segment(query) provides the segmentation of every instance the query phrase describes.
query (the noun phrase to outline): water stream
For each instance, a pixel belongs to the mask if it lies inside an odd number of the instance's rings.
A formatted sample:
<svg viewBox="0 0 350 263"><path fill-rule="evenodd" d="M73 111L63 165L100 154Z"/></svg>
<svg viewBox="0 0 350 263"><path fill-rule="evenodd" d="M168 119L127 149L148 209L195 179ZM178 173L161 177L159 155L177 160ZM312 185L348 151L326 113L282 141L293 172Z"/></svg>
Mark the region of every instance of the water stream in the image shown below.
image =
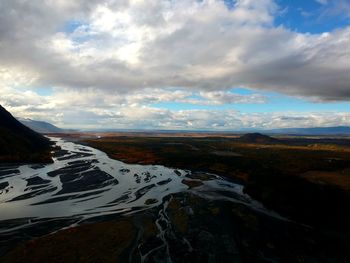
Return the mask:
<svg viewBox="0 0 350 263"><path fill-rule="evenodd" d="M20 166L6 165L0 166L0 216L0 236L4 239L22 233L24 229L35 229L39 225L45 224L46 228L52 228L51 232L77 225L83 221L89 220L93 221L93 218L115 214L128 214L162 205L156 225L159 231L159 237L163 242L162 246L154 249L168 249L165 236L167 229L166 208L168 201L164 201L164 197L181 192L191 192L203 198L225 200L242 203L256 210L278 218L278 215L268 210L245 194L241 185L233 183L213 174L197 173L179 169L173 169L158 165L147 165L127 164L109 158L105 153L90 147L56 138L50 138L62 149L56 153L52 164L44 165L24 165ZM183 181L201 181L201 186L190 189ZM56 224L57 220L67 220L62 224ZM147 258L148 254L140 256L144 259Z"/></svg>

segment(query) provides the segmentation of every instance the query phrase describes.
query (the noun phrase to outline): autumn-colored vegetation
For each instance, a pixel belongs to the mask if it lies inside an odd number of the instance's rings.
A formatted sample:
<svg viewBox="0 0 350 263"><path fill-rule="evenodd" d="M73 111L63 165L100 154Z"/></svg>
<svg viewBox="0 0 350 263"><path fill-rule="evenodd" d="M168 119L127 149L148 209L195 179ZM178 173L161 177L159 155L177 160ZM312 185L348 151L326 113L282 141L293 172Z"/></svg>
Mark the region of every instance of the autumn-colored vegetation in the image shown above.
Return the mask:
<svg viewBox="0 0 350 263"><path fill-rule="evenodd" d="M322 226L332 225L336 217L340 227L344 226L350 217L350 211L343 208L350 199L350 178L349 174L350 164L350 145L348 139L336 139L332 140L323 138L309 139L302 138L270 139L262 137L254 138L250 141L246 138L208 137L108 137L85 140L88 144L105 152L111 157L130 163L162 164L170 167L187 169L195 171L203 171L215 173L242 182L245 186L245 191L268 206L286 215L309 224L314 224ZM325 213L332 216L325 217Z"/></svg>
<svg viewBox="0 0 350 263"><path fill-rule="evenodd" d="M106 137L104 138L86 140L88 144L105 152L111 157L129 163L158 164L187 169L208 171L244 181L248 180L248 176L262 169L272 169L286 175L296 175L307 179L309 171L331 171L339 177L336 181L326 180L328 184L333 184L341 188L347 189L350 178L343 170L350 167L350 147L346 145L324 143L320 140L306 141L297 140L277 141L273 143L249 143L230 138L184 138L140 137ZM322 178L326 179L323 173Z"/></svg>
<svg viewBox="0 0 350 263"><path fill-rule="evenodd" d="M106 262L123 262L121 256L124 251L131 243L135 234L135 229L130 221L124 220L115 220L100 223L96 223L92 225L86 225L61 231L53 235L48 235L38 239L34 239L19 246L0 260L4 263L26 263L49 262L55 263L62 262Z"/></svg>

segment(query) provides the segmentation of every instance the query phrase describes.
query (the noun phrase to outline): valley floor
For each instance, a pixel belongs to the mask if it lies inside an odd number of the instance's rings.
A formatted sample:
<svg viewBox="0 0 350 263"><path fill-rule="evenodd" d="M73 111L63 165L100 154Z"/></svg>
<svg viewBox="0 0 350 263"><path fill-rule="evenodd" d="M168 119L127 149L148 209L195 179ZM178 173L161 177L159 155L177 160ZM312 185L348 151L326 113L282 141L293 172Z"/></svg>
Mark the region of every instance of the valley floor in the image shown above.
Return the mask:
<svg viewBox="0 0 350 263"><path fill-rule="evenodd" d="M177 136L170 137L158 136L118 136L111 134L107 136L83 134L65 137L91 147L75 145L71 152L56 153L55 171L46 173L47 168L43 168L44 178L55 183L59 177L63 186L55 189L50 200L43 194L44 201L38 202L43 208L53 206L75 207L72 212L95 205L91 213L76 214L86 219L58 217L56 221L45 222L45 218L36 220L37 226L16 231L28 237L32 235L38 237L29 241L23 236L21 244L1 258L1 262L62 262L350 262L350 213L348 206L350 199L350 141L346 139L304 138L280 138L276 141L261 137L256 141L242 141L236 136ZM90 174L86 177L81 171L85 166L92 170L101 169L105 172L94 181ZM0 230L12 224L21 224L21 222L1 221ZM24 196L24 205L42 197ZM100 149L110 157L124 162L113 161L92 148ZM89 188L91 184L107 191L96 191ZM53 229L61 229L65 226L71 227L49 235ZM121 212L124 207L135 207L129 212ZM167 166L163 168L151 168L161 164ZM126 195L119 192L127 186ZM107 204L96 206L100 202ZM108 203L107 199L116 200ZM88 198L86 191L91 192Z"/></svg>

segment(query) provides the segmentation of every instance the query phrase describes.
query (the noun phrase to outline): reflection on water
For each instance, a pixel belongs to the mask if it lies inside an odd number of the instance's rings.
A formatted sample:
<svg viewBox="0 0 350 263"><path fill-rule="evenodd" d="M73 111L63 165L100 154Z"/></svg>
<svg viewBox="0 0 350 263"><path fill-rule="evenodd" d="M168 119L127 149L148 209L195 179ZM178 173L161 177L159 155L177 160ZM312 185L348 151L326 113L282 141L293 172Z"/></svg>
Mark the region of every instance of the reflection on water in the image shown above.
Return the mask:
<svg viewBox="0 0 350 263"><path fill-rule="evenodd" d="M269 213L261 205L242 193L242 186L226 181L218 176L205 174L203 181L203 175L193 174L189 171L171 169L163 166L153 165L132 165L111 159L104 153L93 148L51 137L62 150L55 153L54 163L47 165L25 165L18 167L4 165L0 167L0 233L4 233L30 226L33 221L38 222L49 221L55 218L67 218L72 217L84 220L98 216L119 213L128 213L150 208L159 205L165 196L184 191L190 191L205 198L230 200L236 202L242 202L264 212ZM183 181L200 181L201 186L191 189Z"/></svg>

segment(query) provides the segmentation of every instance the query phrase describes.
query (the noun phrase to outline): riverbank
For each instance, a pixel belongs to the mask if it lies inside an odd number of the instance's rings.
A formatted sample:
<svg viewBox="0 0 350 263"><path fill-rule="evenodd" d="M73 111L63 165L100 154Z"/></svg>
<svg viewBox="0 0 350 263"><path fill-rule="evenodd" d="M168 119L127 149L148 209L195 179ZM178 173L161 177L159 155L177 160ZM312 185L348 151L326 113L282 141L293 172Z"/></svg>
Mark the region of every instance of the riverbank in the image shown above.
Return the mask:
<svg viewBox="0 0 350 263"><path fill-rule="evenodd" d="M155 137L118 137L108 136L99 138L84 140L84 142L107 153L111 158L118 159L128 163L151 164L160 164L171 167L216 173L230 179L244 184L246 192L269 207L301 223L323 228L350 229L350 209L344 209L350 201L350 154L349 139L327 139L323 138L309 139L297 139L293 138L255 142L243 142L236 138L213 137L207 138L194 138L177 137L173 138Z"/></svg>
<svg viewBox="0 0 350 263"><path fill-rule="evenodd" d="M110 158L103 152L87 146L58 139L53 139L61 149L55 152L53 165L26 165L18 167L5 167L6 176L0 179L8 184L5 191L0 193L0 262L100 262L164 262L164 258L175 262L233 262L349 262L349 251L350 237L340 218L337 224L331 223L332 229L321 227L314 224L304 225L301 220L293 221L267 208L243 192L243 186L232 181L207 172L184 169L177 167L170 168L158 165L127 164ZM222 158L240 158L256 151L246 150L229 154L217 144L213 155ZM273 188L270 192L275 196L276 184L274 179L273 183L254 183L261 189ZM294 183L288 183L288 196L298 196L303 189L299 188L293 189ZM250 173L244 189L254 186L248 184L255 175ZM167 150L167 145L174 148L174 141L158 148ZM192 147L201 147L201 141L190 147L194 151L198 151ZM206 144L207 149L213 150L213 144ZM266 144L262 149L276 146ZM207 154L202 147L201 154ZM285 204L286 200L281 199L281 204ZM341 163L347 164L343 162L335 164L339 168ZM217 142L215 137L210 143ZM277 174L278 178L284 178Z"/></svg>
<svg viewBox="0 0 350 263"><path fill-rule="evenodd" d="M220 200L209 200L190 193L179 193L165 197L162 204L147 211L125 216L118 216L105 222L89 224L65 230L30 241L17 247L0 260L5 263L11 263L54 262L210 262L348 262L350 259L344 238L348 238L345 234L339 235L316 231L307 227L291 222L278 219L250 209L243 204Z"/></svg>

